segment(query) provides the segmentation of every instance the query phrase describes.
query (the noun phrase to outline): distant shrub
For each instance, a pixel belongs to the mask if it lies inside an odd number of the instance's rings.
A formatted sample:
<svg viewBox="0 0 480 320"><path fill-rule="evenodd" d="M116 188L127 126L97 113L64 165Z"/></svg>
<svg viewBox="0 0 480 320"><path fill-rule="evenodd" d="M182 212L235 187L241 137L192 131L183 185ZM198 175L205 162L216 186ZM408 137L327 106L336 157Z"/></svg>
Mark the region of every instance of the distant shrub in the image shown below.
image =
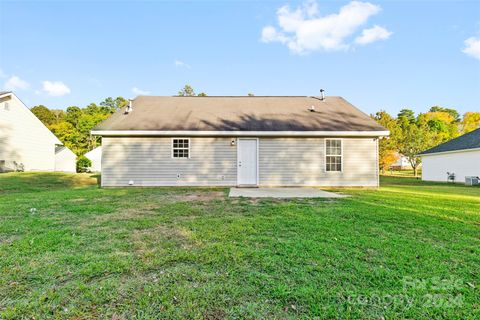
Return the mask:
<svg viewBox="0 0 480 320"><path fill-rule="evenodd" d="M92 164L90 160L84 156L79 156L76 163L76 171L80 173L83 172L88 172Z"/></svg>

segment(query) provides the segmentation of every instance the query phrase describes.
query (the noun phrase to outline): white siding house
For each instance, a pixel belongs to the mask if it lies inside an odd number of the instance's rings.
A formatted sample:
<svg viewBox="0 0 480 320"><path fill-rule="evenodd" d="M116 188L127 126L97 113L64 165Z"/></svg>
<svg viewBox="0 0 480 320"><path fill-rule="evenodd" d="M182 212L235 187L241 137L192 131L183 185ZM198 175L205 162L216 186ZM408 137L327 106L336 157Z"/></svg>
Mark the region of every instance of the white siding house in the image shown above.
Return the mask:
<svg viewBox="0 0 480 320"><path fill-rule="evenodd" d="M137 98L127 107L119 111L95 128L91 133L102 136L102 186L110 187L127 186L232 186L255 187L286 186L378 186L378 138L389 134L385 129L340 97L319 98L315 97L150 97L142 96Z"/></svg>
<svg viewBox="0 0 480 320"><path fill-rule="evenodd" d="M41 171L55 171L55 146L62 143L56 137L20 100L16 95L10 92L0 92L0 171L10 170Z"/></svg>
<svg viewBox="0 0 480 320"><path fill-rule="evenodd" d="M71 150L64 146L57 146L55 150L55 171L76 173L76 156Z"/></svg>
<svg viewBox="0 0 480 320"><path fill-rule="evenodd" d="M454 174L455 178L455 182L465 182L465 176L471 176L480 177L480 129L471 132L433 148L426 151L421 154L422 160L422 180L429 181L441 181L446 182L448 174Z"/></svg>
<svg viewBox="0 0 480 320"><path fill-rule="evenodd" d="M393 164L391 166L392 169L399 170L412 169L412 167L409 161L408 157L405 156L401 154L397 153L398 160Z"/></svg>
<svg viewBox="0 0 480 320"><path fill-rule="evenodd" d="M89 167L90 171L95 172L101 172L102 152L102 147L100 146L86 153L84 156L90 160L92 164L90 168Z"/></svg>

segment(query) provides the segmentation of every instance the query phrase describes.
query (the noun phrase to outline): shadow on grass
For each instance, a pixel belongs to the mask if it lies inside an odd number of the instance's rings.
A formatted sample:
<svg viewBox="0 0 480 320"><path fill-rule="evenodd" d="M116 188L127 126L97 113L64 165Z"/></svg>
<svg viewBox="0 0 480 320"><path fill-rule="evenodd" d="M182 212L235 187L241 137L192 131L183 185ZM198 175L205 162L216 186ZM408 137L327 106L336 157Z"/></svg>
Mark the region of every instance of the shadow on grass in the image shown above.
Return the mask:
<svg viewBox="0 0 480 320"><path fill-rule="evenodd" d="M14 173L8 173L0 174L0 194L23 192L37 192L49 190L69 189L87 187L96 185L100 186L100 175L84 174L80 174L44 172L16 172Z"/></svg>

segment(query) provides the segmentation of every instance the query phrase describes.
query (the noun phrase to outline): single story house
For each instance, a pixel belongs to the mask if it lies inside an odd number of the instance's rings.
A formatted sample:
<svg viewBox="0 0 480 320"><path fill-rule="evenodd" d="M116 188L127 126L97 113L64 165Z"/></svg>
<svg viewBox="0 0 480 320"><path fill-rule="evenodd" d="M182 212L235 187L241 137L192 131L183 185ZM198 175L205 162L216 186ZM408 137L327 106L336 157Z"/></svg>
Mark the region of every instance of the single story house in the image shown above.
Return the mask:
<svg viewBox="0 0 480 320"><path fill-rule="evenodd" d="M66 172L71 172L75 173L76 171L76 155L68 148L64 146L57 146L55 149L55 171Z"/></svg>
<svg viewBox="0 0 480 320"><path fill-rule="evenodd" d="M401 170L412 169L412 167L408 158L408 157L405 156L399 153L397 153L398 160L393 164L391 165L391 169L396 170Z"/></svg>
<svg viewBox="0 0 480 320"><path fill-rule="evenodd" d="M377 187L379 183L378 154L378 139L389 134L387 130L341 97L277 96L219 97L139 96L123 109L118 111L92 130L92 134L102 136L102 185L110 187L117 186L240 186L253 187L276 186L360 186Z"/></svg>
<svg viewBox="0 0 480 320"><path fill-rule="evenodd" d="M95 148L88 152L83 155L91 161L91 167L88 169L92 172L101 172L101 165L102 151L102 147L100 146L96 148Z"/></svg>
<svg viewBox="0 0 480 320"><path fill-rule="evenodd" d="M55 171L55 146L63 144L28 108L13 92L8 92L4 91L0 93L0 172L9 171Z"/></svg>
<svg viewBox="0 0 480 320"><path fill-rule="evenodd" d="M419 155L422 159L422 180L429 181L447 181L448 174L454 174L456 182L465 182L465 176L480 176L480 128L423 152Z"/></svg>

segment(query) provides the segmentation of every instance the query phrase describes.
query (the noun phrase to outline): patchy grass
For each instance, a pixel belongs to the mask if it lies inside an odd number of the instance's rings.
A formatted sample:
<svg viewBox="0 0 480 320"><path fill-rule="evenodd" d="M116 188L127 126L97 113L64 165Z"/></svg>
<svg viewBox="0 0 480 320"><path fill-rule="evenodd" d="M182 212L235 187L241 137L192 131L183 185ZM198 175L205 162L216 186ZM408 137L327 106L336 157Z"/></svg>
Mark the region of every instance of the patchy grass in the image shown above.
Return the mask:
<svg viewBox="0 0 480 320"><path fill-rule="evenodd" d="M424 319L440 318L473 319L479 317L480 215L480 188L424 182L407 178L383 178L380 190L341 189L353 197L333 200L255 200L226 198L227 190L207 188L138 188L98 189L95 178L87 175L41 174L0 174L0 319L34 318L115 319L187 318L210 319L237 318L361 318L380 319L401 318Z"/></svg>
<svg viewBox="0 0 480 320"><path fill-rule="evenodd" d="M382 174L386 176L401 177L414 178L421 179L422 172L422 168L419 168L417 171L417 175L415 178L413 169L392 170L384 170L386 171Z"/></svg>

